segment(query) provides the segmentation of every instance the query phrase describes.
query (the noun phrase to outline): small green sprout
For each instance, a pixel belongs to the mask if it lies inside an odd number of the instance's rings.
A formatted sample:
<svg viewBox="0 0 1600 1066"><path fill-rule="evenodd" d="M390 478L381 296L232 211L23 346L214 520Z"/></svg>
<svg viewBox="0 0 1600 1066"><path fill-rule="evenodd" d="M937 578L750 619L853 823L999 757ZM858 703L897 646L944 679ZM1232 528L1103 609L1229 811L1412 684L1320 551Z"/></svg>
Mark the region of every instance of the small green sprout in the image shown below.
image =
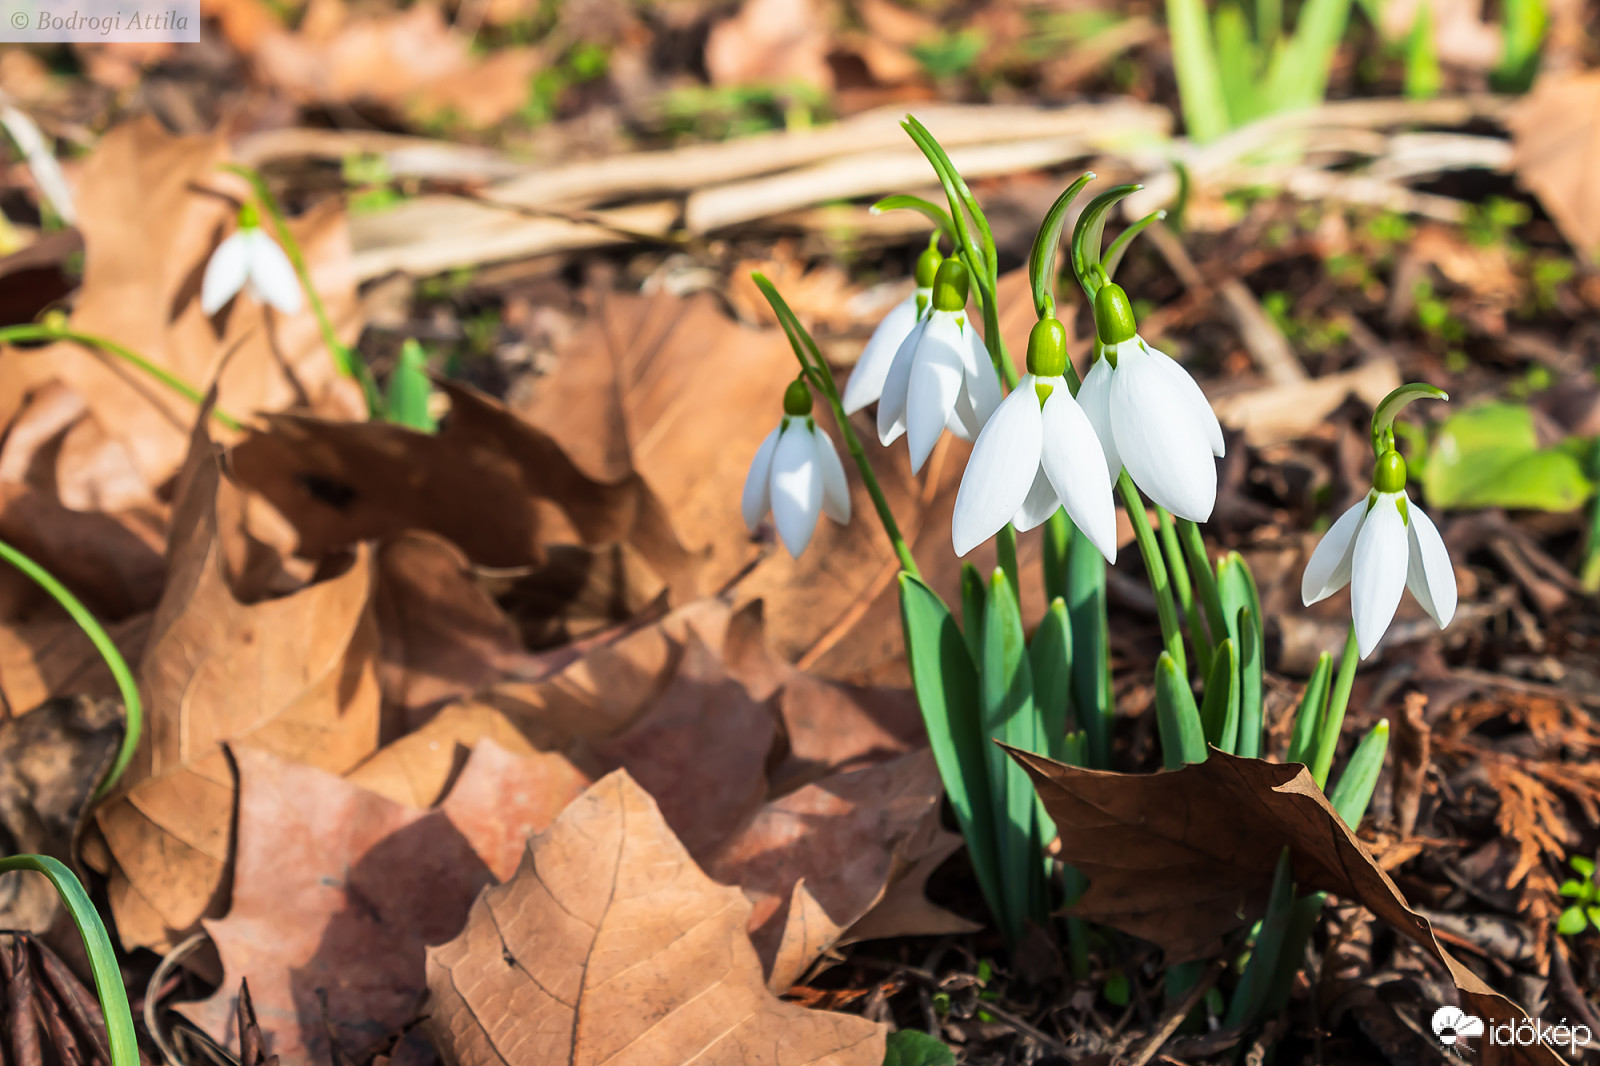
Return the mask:
<svg viewBox="0 0 1600 1066"><path fill-rule="evenodd" d="M1566 880L1558 889L1561 896L1575 901L1560 913L1556 929L1561 935L1570 937L1580 934L1592 925L1600 931L1600 882L1595 879L1596 864L1592 859L1582 856L1572 856L1569 860L1569 866L1579 877Z"/></svg>

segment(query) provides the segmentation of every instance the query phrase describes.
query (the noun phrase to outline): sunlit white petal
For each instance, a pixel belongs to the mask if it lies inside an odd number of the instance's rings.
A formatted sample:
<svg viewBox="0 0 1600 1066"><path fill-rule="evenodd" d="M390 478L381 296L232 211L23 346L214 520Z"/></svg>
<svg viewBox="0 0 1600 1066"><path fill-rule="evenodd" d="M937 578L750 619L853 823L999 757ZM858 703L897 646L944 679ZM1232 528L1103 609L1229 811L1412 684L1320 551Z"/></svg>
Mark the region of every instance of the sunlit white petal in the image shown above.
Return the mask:
<svg viewBox="0 0 1600 1066"><path fill-rule="evenodd" d="M1208 520L1215 504L1217 475L1207 430L1191 416L1192 397L1174 383L1172 376L1158 365L1155 357L1134 346L1120 346L1117 367L1111 379L1110 420L1117 453L1136 485L1156 503L1176 516L1198 522Z"/></svg>
<svg viewBox="0 0 1600 1066"><path fill-rule="evenodd" d="M1038 471L1023 503L1011 520L1017 532L1025 532L1039 526L1060 508L1061 503L1055 490L1041 466Z"/></svg>
<svg viewBox="0 0 1600 1066"><path fill-rule="evenodd" d="M1043 430L1043 424L1032 375L1024 375L1017 387L1005 398L983 429L974 446L959 487L952 520L952 540L956 554L962 557L1000 530L1024 504L1038 474Z"/></svg>
<svg viewBox="0 0 1600 1066"><path fill-rule="evenodd" d="M1442 538L1431 520L1415 502L1408 502L1408 534L1409 548L1407 586L1420 604L1442 629L1450 623L1457 605L1457 588L1452 564Z"/></svg>
<svg viewBox="0 0 1600 1066"><path fill-rule="evenodd" d="M818 425L813 431L813 440L823 488L822 504L823 512L839 524L848 523L851 515L851 498L844 468L831 437Z"/></svg>
<svg viewBox="0 0 1600 1066"><path fill-rule="evenodd" d="M916 324L896 350L885 378L877 412L877 426L881 443L887 446L906 431L905 415L908 391L916 353L929 322L925 317Z"/></svg>
<svg viewBox="0 0 1600 1066"><path fill-rule="evenodd" d="M251 244L249 286L252 293L260 302L270 305L285 314L295 314L301 309L302 295L298 278L291 263L283 249L262 230L253 230Z"/></svg>
<svg viewBox="0 0 1600 1066"><path fill-rule="evenodd" d="M791 419L788 428L780 434L774 453L771 477L771 507L779 537L792 556L798 557L810 542L820 513L823 494L823 477L816 461L816 452L811 434L801 419Z"/></svg>
<svg viewBox="0 0 1600 1066"><path fill-rule="evenodd" d="M981 429L997 409L1002 398L998 377L988 351L969 317L964 327L963 334L968 343L965 362L967 392L970 397L970 405L976 417L976 428Z"/></svg>
<svg viewBox="0 0 1600 1066"><path fill-rule="evenodd" d="M1213 454L1218 457L1225 455L1225 444L1221 426L1209 401L1191 375L1178 363L1164 353L1138 340L1143 349L1151 355L1156 365L1166 373L1176 389L1188 398L1188 408L1193 421L1204 428Z"/></svg>
<svg viewBox="0 0 1600 1066"><path fill-rule="evenodd" d="M897 350L915 325L917 318L917 296L915 292L889 311L871 335L848 379L842 398L845 413L855 413L879 399L883 392L885 381Z"/></svg>
<svg viewBox="0 0 1600 1066"><path fill-rule="evenodd" d="M1108 361L1102 357L1094 362L1085 376L1077 396L1077 402L1085 414L1099 439L1108 470L1110 480L1114 483L1122 470L1122 462L1116 448L1112 427L1110 409L1111 384L1114 372Z"/></svg>
<svg viewBox="0 0 1600 1066"><path fill-rule="evenodd" d="M1304 572L1302 582L1302 601L1307 606L1319 602L1345 586L1350 581L1355 539L1367 511L1367 498L1363 498L1346 510L1328 530L1314 550Z"/></svg>
<svg viewBox="0 0 1600 1066"><path fill-rule="evenodd" d="M1043 407L1042 471L1047 475L1057 497L1077 526L1111 563L1116 559L1116 532L1115 509L1110 482L1103 474L1106 464L1101 446L1092 424L1063 381L1058 381Z"/></svg>
<svg viewBox="0 0 1600 1066"><path fill-rule="evenodd" d="M1365 659L1377 645L1389 626L1406 585L1406 575L1409 563L1408 532L1396 503L1398 495L1380 493L1357 533L1352 562L1352 612L1359 653Z"/></svg>
<svg viewBox="0 0 1600 1066"><path fill-rule="evenodd" d="M742 493L741 508L743 518L748 529L753 533L770 508L770 481L773 458L780 432L780 428L775 428L768 434L759 447L752 462Z"/></svg>
<svg viewBox="0 0 1600 1066"><path fill-rule="evenodd" d="M200 300L202 309L206 315L214 314L238 293L250 276L252 242L249 237L252 231L242 230L234 233L220 243L208 263L203 277Z"/></svg>
<svg viewBox="0 0 1600 1066"><path fill-rule="evenodd" d="M962 348L966 343L952 315L936 311L930 318L917 349L906 400L907 439L913 474L920 471L949 421L964 385L966 376Z"/></svg>

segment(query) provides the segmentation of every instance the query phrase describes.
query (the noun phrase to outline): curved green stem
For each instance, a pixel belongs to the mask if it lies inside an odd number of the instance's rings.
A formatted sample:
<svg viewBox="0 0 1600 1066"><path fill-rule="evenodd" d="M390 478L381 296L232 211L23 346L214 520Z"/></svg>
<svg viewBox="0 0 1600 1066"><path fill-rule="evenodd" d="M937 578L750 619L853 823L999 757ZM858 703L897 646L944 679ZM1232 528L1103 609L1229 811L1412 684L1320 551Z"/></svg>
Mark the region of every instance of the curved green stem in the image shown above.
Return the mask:
<svg viewBox="0 0 1600 1066"><path fill-rule="evenodd" d="M127 663L106 630L82 602L53 575L29 557L0 539L0 558L17 568L47 592L85 633L106 662L122 696L126 712L126 726L122 742L115 759L91 798L99 799L108 793L127 767L138 745L142 729L142 707L137 684Z"/></svg>
<svg viewBox="0 0 1600 1066"><path fill-rule="evenodd" d="M1178 613L1169 576L1157 538L1137 489L1125 470L1119 475L1117 486L1134 529L1137 542L1155 600L1165 648L1173 658L1180 676L1187 677L1187 661Z"/></svg>
<svg viewBox="0 0 1600 1066"><path fill-rule="evenodd" d="M140 1066L137 1038L130 1007L113 947L104 925L82 885L72 871L56 859L37 855L19 855L0 859L0 874L25 870L39 873L48 878L62 899L82 938L89 959L97 993L106 1023L111 1066Z"/></svg>
<svg viewBox="0 0 1600 1066"><path fill-rule="evenodd" d="M0 343L67 340L89 348L102 350L121 359L175 391L198 406L205 402L205 396L199 389L130 349L109 339L68 329L60 329L44 324L20 324L0 328ZM239 430L243 427L238 420L214 406L211 413L214 420L232 430Z"/></svg>
<svg viewBox="0 0 1600 1066"><path fill-rule="evenodd" d="M1359 659L1359 651L1353 622L1348 631L1345 646L1326 712L1319 733L1312 772L1317 785L1325 789L1341 731Z"/></svg>
<svg viewBox="0 0 1600 1066"><path fill-rule="evenodd" d="M773 284L762 273L756 272L751 276L772 307L808 380L812 381L823 394L832 409L836 423L873 502L881 524L891 544L903 571L913 576L921 576L914 557L901 531L858 437L842 405L841 395L828 365L814 341Z"/></svg>

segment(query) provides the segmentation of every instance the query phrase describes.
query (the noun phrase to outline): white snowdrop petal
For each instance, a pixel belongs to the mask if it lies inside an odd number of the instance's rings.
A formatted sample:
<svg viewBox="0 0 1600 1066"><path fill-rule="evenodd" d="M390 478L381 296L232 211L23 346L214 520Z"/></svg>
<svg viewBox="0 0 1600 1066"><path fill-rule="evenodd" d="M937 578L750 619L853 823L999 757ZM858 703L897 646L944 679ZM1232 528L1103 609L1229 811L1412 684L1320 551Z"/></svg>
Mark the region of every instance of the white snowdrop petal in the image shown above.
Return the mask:
<svg viewBox="0 0 1600 1066"><path fill-rule="evenodd" d="M1177 516L1201 523L1209 518L1215 503L1217 473L1206 431L1191 415L1192 398L1174 384L1172 377L1156 363L1156 357L1129 346L1121 346L1111 385L1110 410L1112 432L1120 459L1136 485L1157 504Z"/></svg>
<svg viewBox="0 0 1600 1066"><path fill-rule="evenodd" d="M1213 454L1218 457L1225 455L1225 442L1220 422L1203 391L1184 367L1166 354L1145 344L1142 340L1137 341L1170 379L1175 387L1188 398L1188 409L1194 422L1204 428Z"/></svg>
<svg viewBox="0 0 1600 1066"><path fill-rule="evenodd" d="M1099 439L1109 475L1109 483L1115 483L1122 469L1122 462L1115 446L1110 413L1110 391L1114 372L1108 361L1102 358L1094 362L1084 377L1077 396L1077 402L1085 414Z"/></svg>
<svg viewBox="0 0 1600 1066"><path fill-rule="evenodd" d="M241 230L234 233L220 243L208 263L203 277L200 300L202 309L206 315L214 314L239 292L249 278L251 249L250 232Z"/></svg>
<svg viewBox="0 0 1600 1066"><path fill-rule="evenodd" d="M907 436L913 474L920 471L949 421L965 382L965 368L960 345L965 343L952 315L936 311L931 317L918 347L907 394L906 407Z"/></svg>
<svg viewBox="0 0 1600 1066"><path fill-rule="evenodd" d="M761 443L753 459L743 490L741 501L742 516L748 529L753 533L770 508L770 481L773 457L780 433L781 427L772 430Z"/></svg>
<svg viewBox="0 0 1600 1066"><path fill-rule="evenodd" d="M928 321L925 317L915 325L897 349L887 371L879 401L877 420L880 443L887 446L906 431L905 415L908 390L916 353L926 330Z"/></svg>
<svg viewBox="0 0 1600 1066"><path fill-rule="evenodd" d="M1377 645L1389 626L1406 585L1406 575L1409 564L1409 549L1407 529L1401 517L1393 494L1379 494L1378 499L1362 523L1356 538L1352 563L1352 612L1359 653L1364 660Z"/></svg>
<svg viewBox="0 0 1600 1066"><path fill-rule="evenodd" d="M1064 380L1058 380L1043 409L1042 471L1048 476L1055 494L1075 524L1112 564L1116 558L1116 532L1115 505L1110 483L1101 475L1106 465L1102 448L1089 418L1072 396Z"/></svg>
<svg viewBox="0 0 1600 1066"><path fill-rule="evenodd" d="M297 314L302 304L302 294L298 278L286 252L263 231L256 229L251 249L249 283L254 294L260 301L273 307L285 314Z"/></svg>
<svg viewBox="0 0 1600 1066"><path fill-rule="evenodd" d="M1044 523L1062 505L1052 484L1042 468L1038 471L1023 503L1012 518L1012 523L1018 532L1026 532Z"/></svg>
<svg viewBox="0 0 1600 1066"><path fill-rule="evenodd" d="M888 312L871 335L850 375L842 396L842 404L846 413L854 413L877 401L882 394L890 366L897 351L917 322L917 298L914 292Z"/></svg>
<svg viewBox="0 0 1600 1066"><path fill-rule="evenodd" d="M1442 629L1452 620L1457 604L1457 588L1453 567L1443 540L1432 521L1415 502L1408 502L1408 513L1410 520L1408 527L1409 552L1407 586L1417 600Z"/></svg>
<svg viewBox="0 0 1600 1066"><path fill-rule="evenodd" d="M967 345L965 364L967 393L975 418L974 435L987 422L1003 399L994 365L981 337L969 317L963 330Z"/></svg>
<svg viewBox="0 0 1600 1066"><path fill-rule="evenodd" d="M962 476L952 517L952 537L955 553L962 557L1000 530L1024 504L1039 472L1039 456L1042 444L1042 419L1031 375L1024 375L1017 388L1005 398L979 435Z"/></svg>
<svg viewBox="0 0 1600 1066"><path fill-rule="evenodd" d="M822 480L822 510L833 520L841 524L849 523L851 515L851 498L846 474L832 438L818 425L813 432L813 443Z"/></svg>
<svg viewBox="0 0 1600 1066"><path fill-rule="evenodd" d="M1367 497L1363 497L1336 520L1317 545L1308 561L1302 580L1302 599L1304 605L1309 606L1324 599L1345 586L1350 580L1355 539L1366 512Z"/></svg>
<svg viewBox="0 0 1600 1066"><path fill-rule="evenodd" d="M810 432L801 419L791 419L788 429L780 434L774 453L771 476L771 507L779 536L791 555L797 557L804 552L812 536L820 513L823 494L823 477L816 460L816 452Z"/></svg>
<svg viewBox="0 0 1600 1066"><path fill-rule="evenodd" d="M969 442L975 440L982 427L973 408L970 395L966 389L962 389L958 395L956 403L946 424L946 428L958 438Z"/></svg>

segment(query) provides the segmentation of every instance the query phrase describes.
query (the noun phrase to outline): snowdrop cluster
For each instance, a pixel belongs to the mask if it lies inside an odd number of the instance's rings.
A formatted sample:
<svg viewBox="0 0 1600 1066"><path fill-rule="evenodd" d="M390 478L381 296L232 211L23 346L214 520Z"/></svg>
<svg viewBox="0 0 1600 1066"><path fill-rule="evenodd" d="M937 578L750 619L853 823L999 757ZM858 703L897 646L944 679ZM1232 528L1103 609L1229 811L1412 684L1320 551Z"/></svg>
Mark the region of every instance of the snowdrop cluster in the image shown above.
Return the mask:
<svg viewBox="0 0 1600 1066"><path fill-rule="evenodd" d="M295 314L301 309L303 297L298 277L286 253L260 226L259 214L254 205L248 203L240 210L237 230L219 244L207 265L202 282L200 302L203 311L208 315L215 314L242 290L260 303L271 306L285 314Z"/></svg>
<svg viewBox="0 0 1600 1066"><path fill-rule="evenodd" d="M850 520L851 504L847 479L832 440L811 418L812 398L804 381L796 380L784 392L784 417L762 442L751 465L743 491L741 509L746 526L753 534L768 513L772 514L780 540L793 557L801 555L809 544L821 513L842 524Z"/></svg>

